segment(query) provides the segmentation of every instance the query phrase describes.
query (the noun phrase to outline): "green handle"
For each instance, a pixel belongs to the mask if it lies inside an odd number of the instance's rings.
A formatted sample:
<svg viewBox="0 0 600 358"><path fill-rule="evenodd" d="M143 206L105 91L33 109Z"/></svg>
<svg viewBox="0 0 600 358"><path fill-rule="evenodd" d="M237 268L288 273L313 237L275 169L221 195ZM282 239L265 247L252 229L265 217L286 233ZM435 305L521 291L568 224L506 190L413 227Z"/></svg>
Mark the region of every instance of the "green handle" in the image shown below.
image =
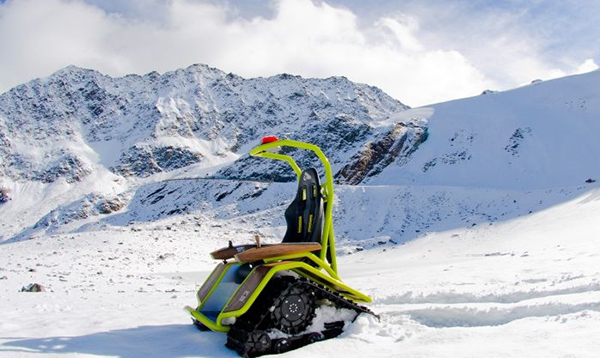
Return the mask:
<svg viewBox="0 0 600 358"><path fill-rule="evenodd" d="M249 152L249 155L285 161L289 163L299 179L300 179L301 170L293 158L287 155L270 152L269 150L285 146L298 148L313 151L321 161L324 167L326 176L325 189L323 195L325 202L327 203L325 213L325 219L323 231L323 237L321 241L322 248L320 254L320 260L327 262L327 251L330 246L331 258L330 265L332 270L337 274L337 262L335 252L335 242L333 228L332 214L334 198L333 177L330 163L318 146L312 144L286 139L266 143L260 145Z"/></svg>

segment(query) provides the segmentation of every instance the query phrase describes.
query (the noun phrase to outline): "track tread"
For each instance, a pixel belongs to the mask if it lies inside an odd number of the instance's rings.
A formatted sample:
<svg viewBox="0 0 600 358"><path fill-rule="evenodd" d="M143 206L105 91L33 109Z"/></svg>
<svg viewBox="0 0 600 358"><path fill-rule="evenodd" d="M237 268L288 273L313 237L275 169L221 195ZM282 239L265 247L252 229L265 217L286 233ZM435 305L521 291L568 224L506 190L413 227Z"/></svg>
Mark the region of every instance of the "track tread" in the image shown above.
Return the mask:
<svg viewBox="0 0 600 358"><path fill-rule="evenodd" d="M275 354L301 347L319 340L334 338L343 332L343 321L328 323L324 331L292 335L290 337L277 339L271 341L270 349L266 350L256 349L262 346L254 341L252 332L259 331L266 331L277 326L271 311L272 307L282 294L294 286L298 286L313 294L317 300L327 299L336 307L354 310L357 314L366 313L376 316L372 311L345 298L336 292L331 291L326 287L303 278L297 279L290 276L275 277L269 283L248 312L237 318L236 322L229 331L226 346L244 357L254 357L266 354ZM314 319L314 310L311 317ZM289 342L280 342L285 339ZM317 340L316 333L320 335Z"/></svg>

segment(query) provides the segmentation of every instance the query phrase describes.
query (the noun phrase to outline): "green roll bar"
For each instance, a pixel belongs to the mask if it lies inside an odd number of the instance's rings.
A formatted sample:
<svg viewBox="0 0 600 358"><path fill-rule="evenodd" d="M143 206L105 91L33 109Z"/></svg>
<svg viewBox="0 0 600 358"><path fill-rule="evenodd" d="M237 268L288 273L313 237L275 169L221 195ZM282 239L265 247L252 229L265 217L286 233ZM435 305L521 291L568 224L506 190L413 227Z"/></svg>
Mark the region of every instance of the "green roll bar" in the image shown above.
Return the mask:
<svg viewBox="0 0 600 358"><path fill-rule="evenodd" d="M271 137L272 141L264 143L253 149L248 153L252 156L255 156L285 161L290 165L295 172L299 181L302 171L293 158L287 155L276 153L268 150L274 150L284 146L291 147L313 151L321 161L325 169L326 181L322 186L322 192L323 198L326 204L325 209L325 218L323 232L321 240L322 247L319 257L323 262L329 262L331 269L337 274L337 263L335 251L335 243L332 214L334 198L333 177L330 163L318 146L312 144L286 139L281 140ZM330 261L328 260L327 255L328 246L330 249Z"/></svg>

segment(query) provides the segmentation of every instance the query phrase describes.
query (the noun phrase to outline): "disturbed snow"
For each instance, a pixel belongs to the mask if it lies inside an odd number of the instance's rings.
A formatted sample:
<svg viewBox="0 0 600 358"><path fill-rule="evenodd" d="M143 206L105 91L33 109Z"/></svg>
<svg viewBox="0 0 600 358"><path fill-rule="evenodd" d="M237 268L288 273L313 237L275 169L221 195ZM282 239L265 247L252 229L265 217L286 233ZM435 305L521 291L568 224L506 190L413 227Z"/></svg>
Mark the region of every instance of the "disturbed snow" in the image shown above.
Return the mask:
<svg viewBox="0 0 600 358"><path fill-rule="evenodd" d="M586 75L532 85L521 89L405 111L389 121L406 119L428 121L429 138L404 165L392 164L362 186L336 186L335 219L341 277L349 285L373 297L370 307L382 320L361 314L340 337L284 354L288 357L400 357L597 357L600 350L600 240L600 186L585 180L600 178L598 162L600 119L599 71ZM38 183L16 181L11 188L16 199L0 207L3 240L22 232L25 240L0 245L0 354L4 357L193 357L236 356L224 346L226 335L195 330L182 306L195 304L195 292L214 266L207 253L228 243L248 243L257 231L268 242L279 242L284 232L283 210L295 190L288 184L156 182L164 177L150 177L133 184L101 170L77 186L57 183L51 188ZM124 209L109 216L91 215L71 222L71 202L77 210L90 190L127 194L130 201ZM18 292L32 282L44 285L46 293ZM48 211L49 227L28 231ZM167 214L184 206L189 213ZM202 176L207 168L196 168Z"/></svg>
<svg viewBox="0 0 600 358"><path fill-rule="evenodd" d="M340 257L341 276L352 286L371 295L375 301L369 307L381 316L381 321L363 314L337 339L321 342L283 355L293 357L349 355L354 356L468 357L549 356L594 357L600 348L597 337L600 332L600 271L597 264L600 254L600 243L597 239L600 223L596 218L600 211L600 190L588 188L566 202L536 213L504 221L423 233L420 237L403 245L384 244L359 252L352 246L341 247L347 253ZM133 229L58 235L3 245L0 298L3 303L0 325L0 351L3 356L34 357L41 353L46 356L209 357L235 356L224 346L226 335L210 332L197 332L181 307L194 303L195 290L213 267L206 253L224 244L229 235L225 227L195 228L183 226L162 230L138 225ZM39 281L48 291L40 293L18 293L22 285ZM245 240L239 233L236 241Z"/></svg>

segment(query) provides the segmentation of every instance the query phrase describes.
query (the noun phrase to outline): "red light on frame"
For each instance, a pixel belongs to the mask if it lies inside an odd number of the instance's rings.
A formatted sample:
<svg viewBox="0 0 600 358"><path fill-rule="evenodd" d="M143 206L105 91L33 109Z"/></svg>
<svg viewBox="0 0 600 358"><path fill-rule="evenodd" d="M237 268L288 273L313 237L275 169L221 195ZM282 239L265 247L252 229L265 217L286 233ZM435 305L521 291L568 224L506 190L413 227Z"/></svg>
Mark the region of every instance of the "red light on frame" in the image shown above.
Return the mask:
<svg viewBox="0 0 600 358"><path fill-rule="evenodd" d="M265 144L278 141L279 139L277 137L273 136L265 136L267 137L263 137L261 141L261 144Z"/></svg>

